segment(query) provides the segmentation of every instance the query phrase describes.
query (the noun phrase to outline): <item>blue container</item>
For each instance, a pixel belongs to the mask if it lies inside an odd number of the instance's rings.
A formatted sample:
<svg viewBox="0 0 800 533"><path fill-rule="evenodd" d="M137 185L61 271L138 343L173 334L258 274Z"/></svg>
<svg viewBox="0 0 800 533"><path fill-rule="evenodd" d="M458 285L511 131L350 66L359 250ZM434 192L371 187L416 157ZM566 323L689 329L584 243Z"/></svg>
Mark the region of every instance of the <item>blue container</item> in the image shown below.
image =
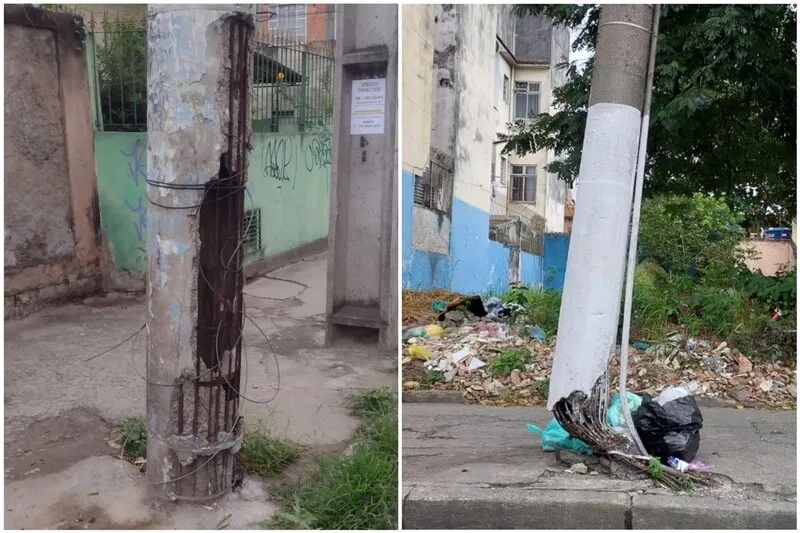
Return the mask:
<svg viewBox="0 0 800 533"><path fill-rule="evenodd" d="M791 240L791 228L767 228L764 232L764 238L774 240Z"/></svg>

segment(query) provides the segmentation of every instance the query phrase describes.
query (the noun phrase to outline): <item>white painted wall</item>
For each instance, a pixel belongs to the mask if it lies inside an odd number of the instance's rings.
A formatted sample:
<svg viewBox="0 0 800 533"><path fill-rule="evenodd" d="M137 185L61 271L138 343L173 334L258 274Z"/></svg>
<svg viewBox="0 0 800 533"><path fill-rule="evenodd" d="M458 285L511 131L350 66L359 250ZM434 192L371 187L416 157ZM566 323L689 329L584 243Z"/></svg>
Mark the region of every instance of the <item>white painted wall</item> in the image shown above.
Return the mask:
<svg viewBox="0 0 800 533"><path fill-rule="evenodd" d="M454 187L454 197L489 213L491 204L491 168L492 148L495 132L496 116L492 103L495 75L496 9L494 5L482 5L460 4L455 7L459 12L457 32L459 46L456 52L457 98L457 127Z"/></svg>
<svg viewBox="0 0 800 533"><path fill-rule="evenodd" d="M402 163L405 169L421 175L428 162L431 134L432 110L434 5L402 5L403 18L402 37L403 56L402 67L403 80L402 85L403 110L402 114L403 126L402 132L403 138Z"/></svg>

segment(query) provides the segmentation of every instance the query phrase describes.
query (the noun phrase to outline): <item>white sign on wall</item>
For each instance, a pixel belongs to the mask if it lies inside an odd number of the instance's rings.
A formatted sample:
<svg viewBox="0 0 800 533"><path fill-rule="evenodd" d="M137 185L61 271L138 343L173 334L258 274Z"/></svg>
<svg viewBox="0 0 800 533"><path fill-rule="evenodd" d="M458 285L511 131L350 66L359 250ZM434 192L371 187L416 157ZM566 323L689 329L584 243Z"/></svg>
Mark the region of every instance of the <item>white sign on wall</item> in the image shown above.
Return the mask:
<svg viewBox="0 0 800 533"><path fill-rule="evenodd" d="M351 123L351 135L378 134L384 134L384 122L386 95L386 78L379 79L365 79L353 80L350 125Z"/></svg>

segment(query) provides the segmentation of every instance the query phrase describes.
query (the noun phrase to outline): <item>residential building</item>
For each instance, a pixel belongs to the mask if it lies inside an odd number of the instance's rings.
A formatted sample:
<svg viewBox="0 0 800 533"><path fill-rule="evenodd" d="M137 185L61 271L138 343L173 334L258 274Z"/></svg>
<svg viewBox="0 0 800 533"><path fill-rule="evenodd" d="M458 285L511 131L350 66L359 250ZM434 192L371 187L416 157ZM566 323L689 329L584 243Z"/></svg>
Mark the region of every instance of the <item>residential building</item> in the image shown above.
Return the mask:
<svg viewBox="0 0 800 533"><path fill-rule="evenodd" d="M318 41L335 41L335 4L258 4L257 9L257 30L269 38L276 38L290 42L299 43Z"/></svg>
<svg viewBox="0 0 800 533"><path fill-rule="evenodd" d="M520 19L511 14L511 5L403 5L403 287L413 289L443 288L463 292L502 292L514 281L537 286L545 284L545 245L548 233L559 234L564 230L565 187L543 169L553 155L542 151L523 157L504 155L497 136L515 116L531 117L551 109L552 88L564 82L556 66L567 60L569 39L567 29L553 28L549 21L532 17Z"/></svg>
<svg viewBox="0 0 800 533"><path fill-rule="evenodd" d="M514 31L503 35L499 30L496 38L494 103L497 133L508 133L508 122L533 119L541 113L552 113L553 90L565 83L566 70L558 67L569 60L569 32L566 28L553 26L548 19L540 17L515 18L502 9L497 18L508 20ZM533 220L536 215L543 218L546 232L560 233L564 231L564 211L566 199L566 184L551 173L546 172L545 167L555 158L552 151L542 150L524 157L502 153L503 144L494 144L492 179L494 183L492 209L492 215L517 215L523 220Z"/></svg>

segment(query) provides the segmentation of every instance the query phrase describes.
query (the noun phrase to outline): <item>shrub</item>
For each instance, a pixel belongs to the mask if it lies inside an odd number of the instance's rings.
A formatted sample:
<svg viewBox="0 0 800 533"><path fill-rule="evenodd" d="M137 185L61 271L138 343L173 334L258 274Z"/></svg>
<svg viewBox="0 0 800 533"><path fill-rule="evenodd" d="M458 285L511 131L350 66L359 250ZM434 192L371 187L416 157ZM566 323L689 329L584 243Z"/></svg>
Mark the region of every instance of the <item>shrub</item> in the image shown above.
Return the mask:
<svg viewBox="0 0 800 533"><path fill-rule="evenodd" d="M638 265L635 272L632 313L632 326L641 330L645 337L651 339L658 339L667 333L670 328L669 323L670 317L676 314L676 310L670 303L670 298L666 291L668 275L655 261L649 259Z"/></svg>
<svg viewBox="0 0 800 533"><path fill-rule="evenodd" d="M796 270L780 273L775 276L765 276L759 272L753 273L746 269L741 269L737 281L737 286L744 291L752 298L766 305L777 305L784 311L790 311L796 309L797 295L797 274Z"/></svg>
<svg viewBox="0 0 800 533"><path fill-rule="evenodd" d="M561 292L552 289L544 290L538 290L521 287L510 291L502 298L503 302L520 304L525 309L514 316L514 323L533 326L538 325L543 329L548 337L556 333L558 325L561 302Z"/></svg>
<svg viewBox="0 0 800 533"><path fill-rule="evenodd" d="M642 207L639 237L639 253L645 257L653 258L670 270L679 273L688 273L694 270L702 271L713 262L728 267L736 266L740 261L743 253L738 247L745 237L745 230L739 225L740 220L730 209L723 199L716 199L697 193L690 197L678 196L663 196L645 200Z"/></svg>
<svg viewBox="0 0 800 533"><path fill-rule="evenodd" d="M696 335L704 329L718 337L728 339L735 330L745 327L750 321L752 317L752 307L745 292L730 288L725 288L704 284L699 284L692 293L691 310L696 319L686 324Z"/></svg>

